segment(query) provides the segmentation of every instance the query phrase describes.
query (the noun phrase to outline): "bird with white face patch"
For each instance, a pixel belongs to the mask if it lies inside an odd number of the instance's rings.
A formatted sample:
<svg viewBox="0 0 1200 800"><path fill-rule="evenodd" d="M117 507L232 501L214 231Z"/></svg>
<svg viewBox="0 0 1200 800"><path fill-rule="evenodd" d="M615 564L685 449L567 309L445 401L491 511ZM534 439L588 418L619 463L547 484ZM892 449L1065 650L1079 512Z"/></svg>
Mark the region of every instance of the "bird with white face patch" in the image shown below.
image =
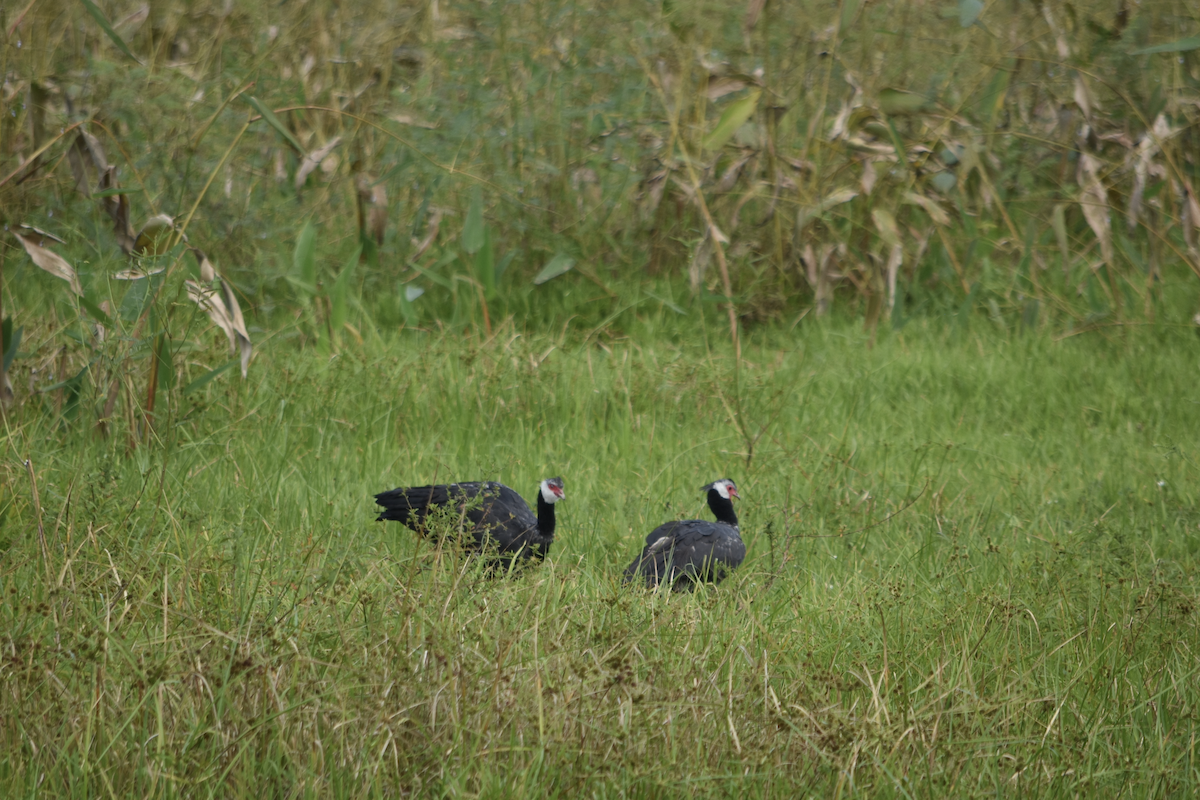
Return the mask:
<svg viewBox="0 0 1200 800"><path fill-rule="evenodd" d="M666 522L646 536L646 545L641 554L625 571L625 583L641 578L649 588L665 583L676 590L691 588L698 582L719 582L732 570L741 564L747 550L741 537L732 499L739 498L736 484L726 477L701 488L707 493L707 502L717 521L689 520Z"/></svg>
<svg viewBox="0 0 1200 800"><path fill-rule="evenodd" d="M457 524L459 530L472 534L467 549L499 556L505 561L543 559L555 539L555 504L564 498L563 479L558 477L541 481L538 491L536 518L527 503L513 489L496 482L473 482L392 489L376 495L376 503L383 508L377 520L396 520L424 536L429 533L430 514L442 508L442 518Z"/></svg>

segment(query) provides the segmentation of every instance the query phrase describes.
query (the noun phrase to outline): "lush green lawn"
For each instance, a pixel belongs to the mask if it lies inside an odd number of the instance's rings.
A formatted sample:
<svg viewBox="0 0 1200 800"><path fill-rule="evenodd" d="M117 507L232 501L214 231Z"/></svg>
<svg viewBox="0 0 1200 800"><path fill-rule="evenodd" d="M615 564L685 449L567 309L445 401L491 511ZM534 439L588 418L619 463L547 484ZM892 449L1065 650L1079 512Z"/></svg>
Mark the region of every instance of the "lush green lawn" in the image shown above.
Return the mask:
<svg viewBox="0 0 1200 800"><path fill-rule="evenodd" d="M804 796L1189 796L1197 789L1198 556L1196 370L1200 346L1192 332L1146 326L1052 340L925 327L919 320L868 349L859 328L814 325L749 335L739 370L719 333L710 344L521 336L504 326L490 342L406 335L327 358L268 342L243 385L232 372L210 385L204 405L172 410L162 445L126 453L124 441L94 442L76 430L59 430L31 404L10 419L2 496L0 778L4 796L547 796L787 795ZM547 563L509 581L485 578L477 564L374 519L371 493L408 482L498 478L531 497L538 478L561 474L567 480L557 542ZM738 481L748 560L720 589L670 596L621 587L618 577L650 527L677 515L708 515L697 487L723 475ZM25 457L35 465L50 563L42 563Z"/></svg>

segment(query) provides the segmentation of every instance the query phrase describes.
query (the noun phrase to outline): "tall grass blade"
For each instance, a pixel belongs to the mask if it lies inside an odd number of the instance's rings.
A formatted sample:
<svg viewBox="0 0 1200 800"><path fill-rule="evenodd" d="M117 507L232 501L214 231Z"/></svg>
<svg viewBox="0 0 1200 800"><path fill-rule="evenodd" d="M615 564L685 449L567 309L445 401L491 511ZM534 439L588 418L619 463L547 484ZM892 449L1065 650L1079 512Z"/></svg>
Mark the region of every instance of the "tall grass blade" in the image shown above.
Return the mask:
<svg viewBox="0 0 1200 800"><path fill-rule="evenodd" d="M762 93L762 89L753 89L745 96L730 103L723 112L712 130L704 140L703 146L706 151L718 150L726 144L734 135L738 129L750 119L756 108Z"/></svg>
<svg viewBox="0 0 1200 800"><path fill-rule="evenodd" d="M250 96L246 99L252 107L259 113L266 122L280 134L297 155L304 156L303 148L296 138L270 109L256 97Z"/></svg>
<svg viewBox="0 0 1200 800"><path fill-rule="evenodd" d="M497 291L497 283L496 264L490 229L484 227L483 244L475 254L474 264L476 275L484 289L485 295L489 300L495 298Z"/></svg>
<svg viewBox="0 0 1200 800"><path fill-rule="evenodd" d="M928 103L928 99L923 95L913 92L888 88L880 90L879 97L880 110L890 116L897 116L913 114L922 110Z"/></svg>
<svg viewBox="0 0 1200 800"><path fill-rule="evenodd" d="M205 373L185 386L181 393L186 396L197 392L223 373L227 371L239 363L236 361L231 361Z"/></svg>
<svg viewBox="0 0 1200 800"><path fill-rule="evenodd" d="M24 330L24 325L13 330L13 322L11 317L6 317L3 322L2 335L4 344L3 361L3 373L8 373L21 341Z"/></svg>
<svg viewBox="0 0 1200 800"><path fill-rule="evenodd" d="M348 319L349 297L356 267L361 256L362 248L358 247L351 255L329 289L331 324L335 332L341 331Z"/></svg>
<svg viewBox="0 0 1200 800"><path fill-rule="evenodd" d="M298 235L293 254L293 264L291 272L287 276L288 281L300 291L300 298L306 306L311 303L311 299L316 292L316 255L315 251L316 231L311 222L306 222Z"/></svg>
<svg viewBox="0 0 1200 800"><path fill-rule="evenodd" d="M156 345L154 349L154 357L158 365L157 372L157 383L159 389L168 391L174 387L176 378L171 349L171 342L165 331L158 335Z"/></svg>
<svg viewBox="0 0 1200 800"><path fill-rule="evenodd" d="M85 8L116 47L129 58L140 65L141 61L134 55L125 42L112 26L102 11L90 0L79 0Z"/></svg>
<svg viewBox="0 0 1200 800"><path fill-rule="evenodd" d="M472 187L470 204L460 239L460 243L464 251L473 256L484 246L485 232L482 205L482 193L478 186Z"/></svg>
<svg viewBox="0 0 1200 800"><path fill-rule="evenodd" d="M1131 55L1142 55L1166 53L1173 53L1188 52L1200 49L1200 35L1195 35L1170 42L1131 51Z"/></svg>
<svg viewBox="0 0 1200 800"><path fill-rule="evenodd" d="M546 263L533 280L534 285L541 285L571 270L575 264L575 260L569 256L559 253Z"/></svg>

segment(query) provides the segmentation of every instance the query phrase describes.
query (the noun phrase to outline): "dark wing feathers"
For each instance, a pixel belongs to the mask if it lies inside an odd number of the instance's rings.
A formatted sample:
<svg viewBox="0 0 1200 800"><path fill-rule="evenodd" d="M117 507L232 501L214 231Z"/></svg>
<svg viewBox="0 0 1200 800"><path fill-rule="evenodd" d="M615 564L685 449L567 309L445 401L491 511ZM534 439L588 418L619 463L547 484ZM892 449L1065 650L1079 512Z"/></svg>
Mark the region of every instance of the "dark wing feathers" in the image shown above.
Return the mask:
<svg viewBox="0 0 1200 800"><path fill-rule="evenodd" d="M531 533L536 534L538 527L537 518L520 495L505 485L493 482L472 482L456 484L398 488L376 495L376 501L383 509L378 516L378 520L396 520L424 535L427 517L435 508L455 509L469 525L477 547L484 547L486 537L492 539L501 552L522 548Z"/></svg>
<svg viewBox="0 0 1200 800"><path fill-rule="evenodd" d="M710 580L718 583L728 571L740 565L745 555L745 546L737 529L730 525L699 520L665 522L646 537L647 544L642 553L625 571L627 582L640 574L651 588L662 582L676 584Z"/></svg>
<svg viewBox="0 0 1200 800"><path fill-rule="evenodd" d="M479 493L482 484L475 482L446 485L437 485L414 487L401 487L375 495L376 503L384 508L376 519L381 520L396 520L415 530L420 530L432 509L444 507L450 503L452 496L460 507Z"/></svg>
<svg viewBox="0 0 1200 800"><path fill-rule="evenodd" d="M503 484L488 484L496 490L495 501L487 504L485 513L481 518L481 524L485 522L491 525L496 536L502 537L499 542L502 550L507 549L517 537L530 531L536 531L538 527L538 520L528 505L518 493Z"/></svg>

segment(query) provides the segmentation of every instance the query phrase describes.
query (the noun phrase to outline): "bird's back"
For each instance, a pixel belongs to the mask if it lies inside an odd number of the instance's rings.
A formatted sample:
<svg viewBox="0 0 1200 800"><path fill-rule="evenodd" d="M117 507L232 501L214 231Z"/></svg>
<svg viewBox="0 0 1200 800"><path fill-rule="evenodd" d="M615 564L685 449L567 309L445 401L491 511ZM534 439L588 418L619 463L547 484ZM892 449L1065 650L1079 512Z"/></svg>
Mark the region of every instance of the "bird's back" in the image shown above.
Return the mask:
<svg viewBox="0 0 1200 800"><path fill-rule="evenodd" d="M453 500L460 508L478 495L483 484L475 482L457 484L410 487L401 487L374 495L376 503L382 507L377 520L396 520L415 530L421 531L431 511L449 506Z"/></svg>
<svg viewBox="0 0 1200 800"><path fill-rule="evenodd" d="M485 499L475 510L468 510L467 515L479 530L486 529L502 551L509 549L514 539L530 531L538 529L538 520L523 498L511 488L499 483L486 483L483 492Z"/></svg>
<svg viewBox="0 0 1200 800"><path fill-rule="evenodd" d="M376 495L376 502L384 509L379 513L378 520L397 520L421 534L426 534L430 514L440 509L457 516L462 526L473 534L477 547L483 547L489 537L501 551L508 549L514 539L531 529L537 529L537 518L519 494L505 485L494 482L469 482L455 484L397 488Z"/></svg>
<svg viewBox="0 0 1200 800"><path fill-rule="evenodd" d="M741 564L745 556L746 548L737 528L724 523L699 520L683 520L664 523L648 534L643 552L625 571L627 581L641 574L649 587L657 586L660 582L674 583L684 578L691 582L709 580L720 582L728 572Z"/></svg>

